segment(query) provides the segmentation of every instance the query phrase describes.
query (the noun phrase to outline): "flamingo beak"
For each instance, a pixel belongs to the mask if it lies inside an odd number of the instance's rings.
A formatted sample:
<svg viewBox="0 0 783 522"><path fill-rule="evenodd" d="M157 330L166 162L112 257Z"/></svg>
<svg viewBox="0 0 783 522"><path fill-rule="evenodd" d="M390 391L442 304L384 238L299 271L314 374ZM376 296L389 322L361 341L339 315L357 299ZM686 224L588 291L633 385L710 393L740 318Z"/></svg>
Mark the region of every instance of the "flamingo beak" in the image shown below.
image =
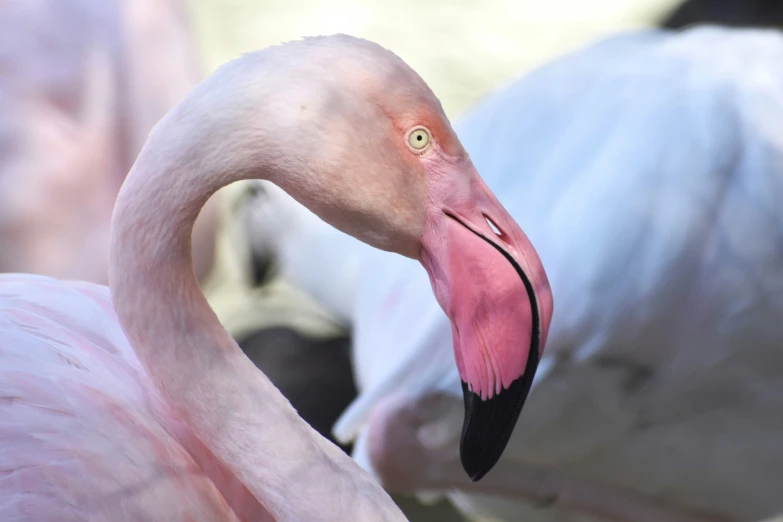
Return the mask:
<svg viewBox="0 0 783 522"><path fill-rule="evenodd" d="M455 357L463 388L465 412L460 448L462 466L473 481L478 481L493 468L504 452L530 390L546 339L552 313L552 295L543 266L530 241L480 178L469 161L460 166L459 176L448 176L448 182L436 187L430 187L433 204L429 211L422 240L421 262L427 271L437 300L451 321Z"/></svg>

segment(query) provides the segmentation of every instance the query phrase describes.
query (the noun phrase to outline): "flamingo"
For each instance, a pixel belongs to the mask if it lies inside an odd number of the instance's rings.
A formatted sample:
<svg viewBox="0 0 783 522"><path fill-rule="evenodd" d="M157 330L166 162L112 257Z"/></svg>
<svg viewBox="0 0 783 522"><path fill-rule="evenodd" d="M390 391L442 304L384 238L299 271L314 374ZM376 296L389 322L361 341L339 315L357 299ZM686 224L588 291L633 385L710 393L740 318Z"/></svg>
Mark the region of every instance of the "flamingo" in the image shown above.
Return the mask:
<svg viewBox="0 0 783 522"><path fill-rule="evenodd" d="M544 346L553 305L545 272L530 242L482 181L449 124L438 101L421 78L396 55L369 41L341 35L296 41L246 55L219 68L157 123L121 188L112 216L109 287L24 274L0 275L0 517L3 521L152 520L400 521L405 519L383 489L348 456L309 427L222 328L197 285L191 258L191 230L201 207L218 188L241 179L262 178L274 182L327 222L373 246L420 260L432 277L433 290L459 332L454 346L468 390L463 465L474 481L491 469L504 447L524 396L538 350Z"/></svg>
<svg viewBox="0 0 783 522"><path fill-rule="evenodd" d="M196 63L187 20L179 0L40 0L1 2L0 7L0 114L0 229L0 271L38 273L66 279L77 279L106 284L108 276L109 226L113 204L123 180L155 122L196 83ZM203 280L211 271L218 203L209 202L194 230L194 257L198 276Z"/></svg>
<svg viewBox="0 0 783 522"><path fill-rule="evenodd" d="M783 309L783 96L783 38L779 32L708 27L676 32L652 30L613 36L549 64L487 98L459 121L456 130L488 184L530 235L547 268L558 307L528 403L502 460L480 483L465 481L457 465L462 409L461 384L451 351L451 325L427 290L428 275L410 260L377 252L322 223L276 187L267 186L267 207L256 211L270 231L289 223L285 234L263 233L267 244L280 258L284 274L354 326L353 363L360 396L333 428L339 442L355 441L354 457L394 492L414 492L425 498L444 491L464 514L475 519L540 522L757 520L782 510L783 454L780 445L783 328L778 325Z"/></svg>

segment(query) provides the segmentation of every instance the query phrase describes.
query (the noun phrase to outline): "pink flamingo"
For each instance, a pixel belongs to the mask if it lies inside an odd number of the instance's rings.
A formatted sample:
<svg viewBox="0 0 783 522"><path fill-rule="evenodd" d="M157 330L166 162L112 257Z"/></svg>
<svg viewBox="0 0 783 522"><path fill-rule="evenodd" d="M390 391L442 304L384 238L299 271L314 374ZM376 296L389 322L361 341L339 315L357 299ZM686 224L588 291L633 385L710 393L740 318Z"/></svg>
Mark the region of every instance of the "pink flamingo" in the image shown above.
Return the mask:
<svg viewBox="0 0 783 522"><path fill-rule="evenodd" d="M502 452L527 392L550 323L552 300L546 276L533 246L477 174L430 88L402 60L374 43L345 36L306 39L245 56L220 68L157 124L119 192L112 221L109 287L17 274L0 276L0 521L112 521L163 520L392 521L405 519L380 486L345 454L309 427L262 373L244 355L211 311L193 276L190 233L200 208L217 189L236 180L264 177L286 190L328 223L373 246L420 260L430 274L434 292L453 324L455 349L466 396L466 428L463 434L463 465L474 480L491 468Z"/></svg>
<svg viewBox="0 0 783 522"><path fill-rule="evenodd" d="M40 0L0 2L0 213L0 272L34 272L59 278L80 279L103 284L108 283L109 230L112 208L121 184L153 125L196 84L198 74L187 20L180 0ZM217 217L216 203L209 202L194 231L194 256L197 273L203 278L211 269Z"/></svg>

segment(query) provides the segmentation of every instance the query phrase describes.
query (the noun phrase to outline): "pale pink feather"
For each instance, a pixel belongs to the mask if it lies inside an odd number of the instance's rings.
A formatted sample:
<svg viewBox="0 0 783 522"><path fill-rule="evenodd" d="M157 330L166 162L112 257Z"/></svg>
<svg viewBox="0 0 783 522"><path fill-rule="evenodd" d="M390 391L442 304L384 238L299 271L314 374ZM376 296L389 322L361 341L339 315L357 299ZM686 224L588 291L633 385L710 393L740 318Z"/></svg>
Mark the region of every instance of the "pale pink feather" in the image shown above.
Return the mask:
<svg viewBox="0 0 783 522"><path fill-rule="evenodd" d="M107 283L110 216L119 188L154 124L195 84L198 76L188 21L181 0L11 0L0 4L0 205L0 272L28 272ZM202 214L195 231L194 254L198 276L205 277L211 267L218 208L213 202Z"/></svg>
<svg viewBox="0 0 783 522"><path fill-rule="evenodd" d="M258 502L174 416L147 377L119 325L106 287L86 283L64 282L40 276L5 274L0 275L0 492L0 518L3 522L56 520L60 522L136 520L227 521L271 520Z"/></svg>

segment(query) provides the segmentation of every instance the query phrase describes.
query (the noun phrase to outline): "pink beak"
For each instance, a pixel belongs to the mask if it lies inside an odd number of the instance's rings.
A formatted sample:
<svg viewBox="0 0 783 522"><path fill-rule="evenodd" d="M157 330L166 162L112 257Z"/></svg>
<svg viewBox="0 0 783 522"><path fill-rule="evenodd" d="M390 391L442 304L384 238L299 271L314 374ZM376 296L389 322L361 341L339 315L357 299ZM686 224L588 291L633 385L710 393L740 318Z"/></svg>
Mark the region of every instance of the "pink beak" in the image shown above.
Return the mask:
<svg viewBox="0 0 783 522"><path fill-rule="evenodd" d="M454 167L457 172L442 173L430 186L431 203L422 240L421 262L427 271L437 300L451 321L455 356L463 387L465 414L461 442L461 462L472 481L480 480L499 460L511 436L530 389L546 339L552 314L552 295L542 263L529 240L478 175L468 159Z"/></svg>

